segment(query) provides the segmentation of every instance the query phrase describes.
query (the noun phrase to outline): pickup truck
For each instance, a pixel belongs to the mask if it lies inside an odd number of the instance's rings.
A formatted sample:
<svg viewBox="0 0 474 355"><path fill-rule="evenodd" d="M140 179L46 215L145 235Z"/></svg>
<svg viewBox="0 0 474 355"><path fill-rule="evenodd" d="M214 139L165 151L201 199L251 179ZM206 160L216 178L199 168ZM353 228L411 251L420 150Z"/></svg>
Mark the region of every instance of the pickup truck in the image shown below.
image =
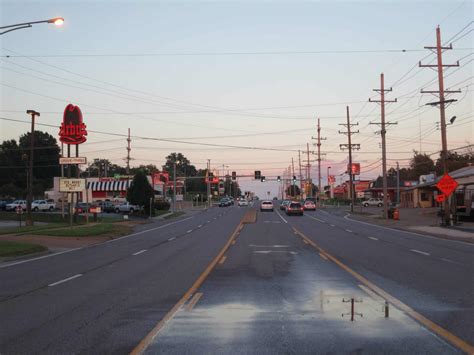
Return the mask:
<svg viewBox="0 0 474 355"><path fill-rule="evenodd" d="M53 202L52 202L45 200L36 200L32 202L32 210L36 212L41 211L49 211L51 212L55 210L56 206L57 205Z"/></svg>
<svg viewBox="0 0 474 355"><path fill-rule="evenodd" d="M117 213L128 213L132 214L133 212L138 211L141 209L140 206L131 204L128 202L127 202L120 205L116 206L115 211Z"/></svg>
<svg viewBox="0 0 474 355"><path fill-rule="evenodd" d="M21 207L25 212L26 210L26 200L16 200L11 203L7 204L5 207L6 211L15 211L18 206L22 206Z"/></svg>

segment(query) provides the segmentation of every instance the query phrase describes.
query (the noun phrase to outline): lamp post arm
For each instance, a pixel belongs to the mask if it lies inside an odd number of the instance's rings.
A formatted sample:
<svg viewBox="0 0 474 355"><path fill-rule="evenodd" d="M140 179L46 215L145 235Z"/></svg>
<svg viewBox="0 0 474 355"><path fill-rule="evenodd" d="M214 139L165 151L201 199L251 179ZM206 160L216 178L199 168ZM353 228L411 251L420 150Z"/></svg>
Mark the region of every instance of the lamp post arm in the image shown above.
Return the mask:
<svg viewBox="0 0 474 355"><path fill-rule="evenodd" d="M21 29L28 28L32 27L32 25L28 24L29 25L25 25L20 27L16 27L3 32L0 32L0 35L2 35L6 33ZM12 26L6 26L4 27L0 27L1 29L10 27Z"/></svg>

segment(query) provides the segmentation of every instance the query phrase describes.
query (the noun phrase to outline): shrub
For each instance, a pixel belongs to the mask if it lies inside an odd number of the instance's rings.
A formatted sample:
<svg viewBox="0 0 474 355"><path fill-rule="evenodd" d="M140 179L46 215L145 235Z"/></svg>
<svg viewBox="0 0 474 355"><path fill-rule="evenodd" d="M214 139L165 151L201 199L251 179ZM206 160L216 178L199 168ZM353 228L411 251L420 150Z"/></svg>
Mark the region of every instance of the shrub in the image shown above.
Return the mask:
<svg viewBox="0 0 474 355"><path fill-rule="evenodd" d="M155 200L154 206L156 210L169 210L170 208L170 203L168 201L164 200Z"/></svg>

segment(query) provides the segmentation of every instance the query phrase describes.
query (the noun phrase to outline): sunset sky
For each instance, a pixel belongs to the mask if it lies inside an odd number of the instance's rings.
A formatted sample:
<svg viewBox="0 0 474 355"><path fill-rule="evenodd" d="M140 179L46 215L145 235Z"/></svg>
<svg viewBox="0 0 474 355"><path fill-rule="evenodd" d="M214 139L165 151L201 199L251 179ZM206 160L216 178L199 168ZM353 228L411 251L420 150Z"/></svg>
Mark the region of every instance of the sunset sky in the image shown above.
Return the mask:
<svg viewBox="0 0 474 355"><path fill-rule="evenodd" d="M399 123L389 127L387 135L388 165L406 167L415 149L437 157L440 148L439 109L425 104L437 100L434 96L420 93L420 89L437 90L437 73L429 68L418 68L418 62L435 63L435 55L422 47L436 45L436 26L440 24L443 44L453 43L453 50L444 52L443 59L448 65L460 61L460 67L445 69L445 88L461 89L462 93L449 96L459 101L447 108L447 119L456 116L456 122L448 128L448 147L452 149L473 144L473 3L469 1L306 1L128 1L1 1L1 26L62 16L66 20L62 27L46 24L1 35L0 140L17 139L29 129L27 108L41 112L37 128L57 137L58 129L40 124L59 126L65 105L72 103L81 107L88 130L104 133L89 132L88 141L80 147L87 159L106 158L117 164L125 165L126 139L106 133L125 134L131 129L133 166L144 164L162 165L169 152L181 152L198 168L204 168L208 158L214 168L244 175L260 169L267 177L281 176L294 157L296 171L298 167L298 150L305 151L301 158L306 160L306 143L313 145L318 117L321 123L323 161L322 176L325 182L328 165L335 176L344 172L348 153L340 151L339 144L348 142L346 136L338 134L346 120L346 106L350 107L352 123L359 123L352 141L362 145L353 160L362 164L362 179L371 179L382 173L379 127L369 123L380 121L380 106L367 100L380 98L373 90L380 87L380 72L385 74L386 86L394 89L386 98L399 101L387 105L387 121ZM261 196L278 193L277 183L262 183L241 178L242 189L256 190ZM316 178L314 161L310 174Z"/></svg>

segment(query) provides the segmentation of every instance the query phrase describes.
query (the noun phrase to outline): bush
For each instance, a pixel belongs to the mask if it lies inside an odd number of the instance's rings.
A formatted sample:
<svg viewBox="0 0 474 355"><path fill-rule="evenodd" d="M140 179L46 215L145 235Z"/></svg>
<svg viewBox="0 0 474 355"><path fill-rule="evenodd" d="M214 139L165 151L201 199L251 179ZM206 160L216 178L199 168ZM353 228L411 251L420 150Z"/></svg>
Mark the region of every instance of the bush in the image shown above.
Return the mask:
<svg viewBox="0 0 474 355"><path fill-rule="evenodd" d="M154 204L154 208L157 210L169 210L170 208L170 203L168 201L164 200L155 200Z"/></svg>

